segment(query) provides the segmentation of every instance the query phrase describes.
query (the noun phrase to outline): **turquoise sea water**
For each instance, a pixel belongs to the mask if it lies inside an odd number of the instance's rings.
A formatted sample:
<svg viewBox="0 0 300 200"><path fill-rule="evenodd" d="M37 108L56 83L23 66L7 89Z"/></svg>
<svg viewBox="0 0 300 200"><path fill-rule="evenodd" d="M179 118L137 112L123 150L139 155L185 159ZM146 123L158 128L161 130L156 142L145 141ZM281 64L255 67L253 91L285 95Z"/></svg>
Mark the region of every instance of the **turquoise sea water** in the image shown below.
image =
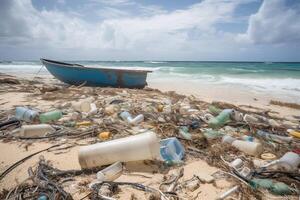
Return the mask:
<svg viewBox="0 0 300 200"><path fill-rule="evenodd" d="M261 90L283 90L292 92L295 94L299 93L299 99L300 97L300 63L275 63L253 62L219 62L179 61L75 61L77 63L89 66L131 68L150 68L155 71L149 75L148 79L161 81L169 79L180 81L193 81L200 84L204 82L214 84L223 84L244 85L251 88ZM0 62L0 72L4 73L21 75L19 74L29 75L36 74L40 69L42 64L38 61L12 61L8 62ZM38 74L43 75L49 74L44 66Z"/></svg>

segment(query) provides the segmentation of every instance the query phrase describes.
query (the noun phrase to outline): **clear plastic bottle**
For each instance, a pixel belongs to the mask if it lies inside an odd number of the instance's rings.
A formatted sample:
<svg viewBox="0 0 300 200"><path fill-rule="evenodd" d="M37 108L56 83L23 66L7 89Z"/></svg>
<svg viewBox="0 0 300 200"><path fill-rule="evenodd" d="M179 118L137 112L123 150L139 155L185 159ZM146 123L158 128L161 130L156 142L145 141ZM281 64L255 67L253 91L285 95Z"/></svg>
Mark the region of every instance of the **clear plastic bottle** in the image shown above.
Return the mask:
<svg viewBox="0 0 300 200"><path fill-rule="evenodd" d="M16 107L16 111L15 115L17 119L22 120L27 122L31 122L35 120L35 119L38 115L38 112L25 107Z"/></svg>
<svg viewBox="0 0 300 200"><path fill-rule="evenodd" d="M143 120L144 122L144 115L142 114L137 115L135 118L132 118L131 114L129 112L125 111L121 113L120 116L123 120L128 122L130 124L135 125L141 123Z"/></svg>
<svg viewBox="0 0 300 200"><path fill-rule="evenodd" d="M97 173L97 177L98 181L113 181L119 177L120 176L121 176L123 170L123 166L121 162L117 162L113 164L100 171Z"/></svg>
<svg viewBox="0 0 300 200"><path fill-rule="evenodd" d="M261 144L256 142L251 142L239 140L236 140L232 142L232 146L236 147L236 148L245 153L249 155L255 156L259 155L263 152L263 148Z"/></svg>
<svg viewBox="0 0 300 200"><path fill-rule="evenodd" d="M257 136L258 135L266 139L268 139L281 142L288 142L288 143L292 141L294 139L291 137L281 136L266 132L267 131L258 130L257 132Z"/></svg>
<svg viewBox="0 0 300 200"><path fill-rule="evenodd" d="M55 129L51 126L48 124L39 124L35 125L23 125L19 130L19 134L20 136L29 137L36 137L43 136L47 133L50 133L55 131Z"/></svg>

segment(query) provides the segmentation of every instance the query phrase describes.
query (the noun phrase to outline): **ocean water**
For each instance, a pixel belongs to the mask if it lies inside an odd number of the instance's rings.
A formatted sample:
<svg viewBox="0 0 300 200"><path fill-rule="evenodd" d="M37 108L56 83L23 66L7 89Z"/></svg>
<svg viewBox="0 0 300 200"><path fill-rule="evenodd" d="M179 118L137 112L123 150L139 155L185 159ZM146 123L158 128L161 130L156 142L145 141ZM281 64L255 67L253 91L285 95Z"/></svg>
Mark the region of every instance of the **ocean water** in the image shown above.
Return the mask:
<svg viewBox="0 0 300 200"><path fill-rule="evenodd" d="M77 61L75 62L86 66L101 67L136 68L150 68L155 71L148 76L148 81L158 81L173 80L179 83L182 81L186 82L187 81L196 84L204 84L229 85L242 86L250 89L267 92L272 91L285 92L300 97L300 63L275 63L253 62L219 62L181 61ZM0 72L16 75L50 75L44 66L43 68L40 61L8 61L4 62L0 62Z"/></svg>

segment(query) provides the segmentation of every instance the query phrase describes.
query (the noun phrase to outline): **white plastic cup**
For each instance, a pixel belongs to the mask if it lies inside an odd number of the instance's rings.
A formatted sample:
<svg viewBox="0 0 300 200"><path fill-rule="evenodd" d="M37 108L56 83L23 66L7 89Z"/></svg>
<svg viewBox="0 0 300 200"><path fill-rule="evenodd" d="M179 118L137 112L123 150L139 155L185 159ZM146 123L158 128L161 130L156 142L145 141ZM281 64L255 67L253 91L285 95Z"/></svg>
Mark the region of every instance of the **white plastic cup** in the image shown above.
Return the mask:
<svg viewBox="0 0 300 200"><path fill-rule="evenodd" d="M160 154L160 146L159 141L155 133L148 130L147 132L136 135L123 138L95 144L86 146L80 148L78 154L79 162L82 168L90 168L110 164L118 161L123 162L135 161L142 160L150 160L154 159L159 158Z"/></svg>
<svg viewBox="0 0 300 200"><path fill-rule="evenodd" d="M298 167L300 163L300 156L296 153L292 152L288 152L284 154L279 160L278 164L277 164L278 166L283 168L288 171L293 171L297 170Z"/></svg>
<svg viewBox="0 0 300 200"><path fill-rule="evenodd" d="M235 140L234 142L233 140L232 146L236 147L238 149L249 155L256 156L262 153L263 152L263 148L261 144L256 142L251 142L239 140Z"/></svg>

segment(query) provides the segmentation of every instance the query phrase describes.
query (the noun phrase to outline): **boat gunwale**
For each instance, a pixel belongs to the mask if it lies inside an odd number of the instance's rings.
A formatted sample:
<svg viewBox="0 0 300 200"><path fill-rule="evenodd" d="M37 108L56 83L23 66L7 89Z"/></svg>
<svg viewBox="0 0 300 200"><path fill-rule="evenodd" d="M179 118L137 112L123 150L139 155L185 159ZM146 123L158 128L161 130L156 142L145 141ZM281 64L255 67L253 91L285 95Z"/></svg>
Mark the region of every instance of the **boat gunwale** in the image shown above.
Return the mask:
<svg viewBox="0 0 300 200"><path fill-rule="evenodd" d="M41 62L45 65L44 63L54 64L58 67L65 67L81 69L99 70L108 71L122 72L135 73L149 73L154 72L151 70L146 70L130 69L112 68L104 68L98 67L96 68L92 67L88 67L83 65L71 63L69 63L57 61L41 58L40 57Z"/></svg>

